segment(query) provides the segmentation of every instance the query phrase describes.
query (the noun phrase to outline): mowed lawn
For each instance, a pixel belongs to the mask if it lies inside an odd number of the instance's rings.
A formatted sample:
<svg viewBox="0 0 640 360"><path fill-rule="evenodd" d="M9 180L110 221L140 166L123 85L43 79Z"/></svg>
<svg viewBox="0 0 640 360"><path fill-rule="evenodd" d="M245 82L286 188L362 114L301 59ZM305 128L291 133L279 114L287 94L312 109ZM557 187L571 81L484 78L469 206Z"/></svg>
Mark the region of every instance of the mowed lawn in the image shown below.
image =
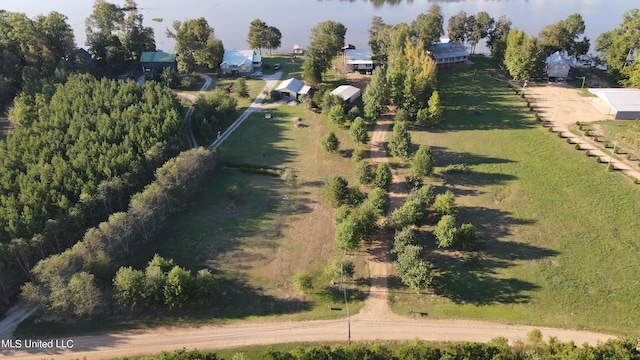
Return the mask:
<svg viewBox="0 0 640 360"><path fill-rule="evenodd" d="M324 275L324 268L333 256L343 256L342 250L337 252L332 222L333 211L321 201L320 193L323 180L331 174L340 174L351 181L354 163L348 155L353 148L347 130L329 125L325 117L304 109L303 105L275 105L271 108L254 113L218 148L219 162L214 173L186 211L170 221L157 241L146 248L145 256L135 259L136 267L142 267L155 252L195 271L202 268L211 268L219 281L219 294L214 307L180 314L183 319L244 319L260 316L285 315L289 318L299 319L339 318L346 316L342 291L331 284L332 278ZM365 252L351 255L356 267L356 276L348 281L351 312L358 312L368 291L368 264ZM244 173L225 167L226 163L237 164L242 163L292 169L298 177L294 185L277 177ZM342 152L338 154L327 154L320 149L320 138L330 129L334 130L340 139ZM292 286L292 277L301 270L314 276L314 289L304 295ZM302 117L303 128L294 127L293 117ZM272 114L270 119L265 118L266 113Z"/></svg>
<svg viewBox="0 0 640 360"><path fill-rule="evenodd" d="M469 69L441 72L439 76L439 88L445 119L438 129L412 131L414 143L431 145L437 166L432 181L440 193L449 188L457 195L459 223L474 223L482 241L478 252L443 251L435 248L429 226L423 233L427 256L436 266L436 284L433 295L415 295L399 289L392 294L392 306L399 312L409 311L406 307L420 308L432 317L461 317L593 330L636 336L640 335L640 257L637 252L640 248L640 187L619 173L605 171L605 167L537 123L522 101L505 82L494 79L494 73L482 67L483 59L479 57L479 65ZM455 174L445 173L443 168L450 164L467 164L468 172Z"/></svg>

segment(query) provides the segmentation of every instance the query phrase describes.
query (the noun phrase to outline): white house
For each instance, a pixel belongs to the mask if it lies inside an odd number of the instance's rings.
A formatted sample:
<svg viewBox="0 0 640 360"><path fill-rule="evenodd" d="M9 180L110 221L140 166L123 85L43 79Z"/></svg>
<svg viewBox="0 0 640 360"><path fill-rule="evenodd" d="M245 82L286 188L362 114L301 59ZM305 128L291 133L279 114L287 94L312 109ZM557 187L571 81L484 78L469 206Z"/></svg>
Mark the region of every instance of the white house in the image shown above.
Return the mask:
<svg viewBox="0 0 640 360"><path fill-rule="evenodd" d="M220 67L224 75L246 75L261 68L262 64L262 56L257 54L252 50L237 50L225 50Z"/></svg>
<svg viewBox="0 0 640 360"><path fill-rule="evenodd" d="M559 52L555 52L546 59L546 68L548 80L552 79L557 80L561 80L565 81L568 77L571 69L575 67L575 63L569 58L565 55Z"/></svg>
<svg viewBox="0 0 640 360"><path fill-rule="evenodd" d="M363 73L372 71L374 67L371 50L367 49L355 50L357 49L346 49L343 53L343 60L344 64L348 65L352 71L357 71Z"/></svg>
<svg viewBox="0 0 640 360"><path fill-rule="evenodd" d="M343 100L351 103L360 97L362 91L358 88L350 85L342 85L331 91L330 94L340 96Z"/></svg>
<svg viewBox="0 0 640 360"><path fill-rule="evenodd" d="M302 95L306 94L310 91L310 87L305 85L302 81L295 78L291 78L283 81L275 90L275 91L280 93L282 99L297 99L298 95Z"/></svg>

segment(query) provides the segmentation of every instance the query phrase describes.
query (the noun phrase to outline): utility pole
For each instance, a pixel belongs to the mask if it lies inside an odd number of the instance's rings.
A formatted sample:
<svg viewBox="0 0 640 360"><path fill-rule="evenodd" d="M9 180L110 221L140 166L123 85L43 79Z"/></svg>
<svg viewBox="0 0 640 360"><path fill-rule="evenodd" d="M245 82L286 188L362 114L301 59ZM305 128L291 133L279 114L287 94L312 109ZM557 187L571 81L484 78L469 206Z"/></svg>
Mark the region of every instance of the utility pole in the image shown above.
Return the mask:
<svg viewBox="0 0 640 360"><path fill-rule="evenodd" d="M348 344L350 344L351 333L350 324L350 315L347 298L346 292L346 288L344 286L343 262L341 262L341 286L343 291L347 315L348 325Z"/></svg>

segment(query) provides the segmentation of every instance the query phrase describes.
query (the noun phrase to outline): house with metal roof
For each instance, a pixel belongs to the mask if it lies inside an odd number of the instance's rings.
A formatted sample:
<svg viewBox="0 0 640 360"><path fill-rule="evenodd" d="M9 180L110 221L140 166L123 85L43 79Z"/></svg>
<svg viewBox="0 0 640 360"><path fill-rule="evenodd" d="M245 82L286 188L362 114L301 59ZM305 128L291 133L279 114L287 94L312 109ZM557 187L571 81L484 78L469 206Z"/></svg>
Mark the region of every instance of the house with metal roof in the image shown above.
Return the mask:
<svg viewBox="0 0 640 360"><path fill-rule="evenodd" d="M361 94L361 90L359 88L349 85L342 85L330 92L331 95L335 95L341 97L344 101L352 103L359 98Z"/></svg>
<svg viewBox="0 0 640 360"><path fill-rule="evenodd" d="M262 56L257 54L252 50L238 50L234 49L224 51L223 59L220 65L223 75L247 75L262 67Z"/></svg>
<svg viewBox="0 0 640 360"><path fill-rule="evenodd" d="M608 107L607 115L613 115L615 120L631 120L640 119L640 89L632 88L589 88L588 90L595 95L607 105Z"/></svg>
<svg viewBox="0 0 640 360"><path fill-rule="evenodd" d="M453 41L455 42L442 43L438 43L431 46L429 50L429 53L436 63L438 69L461 67L467 66L468 62L469 52L462 42Z"/></svg>
<svg viewBox="0 0 640 360"><path fill-rule="evenodd" d="M369 73L374 69L374 64L372 58L372 53L370 49L347 49L343 51L343 63L349 67L351 71L365 73Z"/></svg>
<svg viewBox="0 0 640 360"><path fill-rule="evenodd" d="M158 51L154 52L142 52L139 62L143 72L148 72L154 70L161 70L165 68L169 68L175 71L177 70L176 54L166 53L162 51Z"/></svg>
<svg viewBox="0 0 640 360"><path fill-rule="evenodd" d="M548 80L557 80L566 81L571 71L575 66L575 64L573 60L569 58L566 54L557 51L545 59L547 76Z"/></svg>
<svg viewBox="0 0 640 360"><path fill-rule="evenodd" d="M297 99L299 95L304 95L309 93L310 87L305 85L302 81L295 78L291 78L281 82L281 84L274 91L279 92L282 99Z"/></svg>

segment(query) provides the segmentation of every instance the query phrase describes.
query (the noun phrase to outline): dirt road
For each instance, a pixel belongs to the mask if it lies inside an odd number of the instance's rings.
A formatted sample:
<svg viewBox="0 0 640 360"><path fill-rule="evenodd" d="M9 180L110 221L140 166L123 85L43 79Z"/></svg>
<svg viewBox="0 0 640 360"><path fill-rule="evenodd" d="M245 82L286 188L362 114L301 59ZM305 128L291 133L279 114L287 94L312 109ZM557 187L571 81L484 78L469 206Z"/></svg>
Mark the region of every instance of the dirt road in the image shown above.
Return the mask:
<svg viewBox="0 0 640 360"><path fill-rule="evenodd" d="M186 327L171 327L119 332L100 335L75 337L64 339L59 343L68 345L71 339L73 348L57 349L12 349L7 346L0 348L0 358L15 359L40 359L44 357L60 359L78 358L101 359L143 354L151 354L178 349L218 349L245 346L308 341L329 342L346 342L348 335L347 319L340 320L295 322L291 321L245 322ZM387 284L391 269L388 253L389 241L381 234L371 247L370 273L372 281L371 291L361 312L351 317L351 341L402 340L420 339L427 341L470 341L485 342L496 337L504 337L512 341L525 340L527 333L534 329L539 329L545 338L554 337L562 341L573 341L577 344L602 342L616 336L584 331L515 325L489 322L451 319L437 320L407 315L403 316L391 312L387 304L388 292ZM373 162L388 162L383 142L390 131L391 120L382 118L372 134L371 158ZM404 191L397 185L401 182L396 175L390 193L392 209L401 205ZM20 339L24 345L26 339Z"/></svg>
<svg viewBox="0 0 640 360"><path fill-rule="evenodd" d="M584 97L579 95L576 89L560 84L550 84L543 87L530 87L525 89L526 96L536 110L555 132L561 132L564 137L571 139L572 143L579 144L581 149L590 151L591 156L598 157L605 163L611 162L615 169L623 173L632 179L635 178L640 180L640 173L634 163L618 158L612 157L611 151L605 151L590 138L572 133L569 128L578 121L586 123L608 119L613 119L613 115L608 115L609 107L596 97Z"/></svg>

